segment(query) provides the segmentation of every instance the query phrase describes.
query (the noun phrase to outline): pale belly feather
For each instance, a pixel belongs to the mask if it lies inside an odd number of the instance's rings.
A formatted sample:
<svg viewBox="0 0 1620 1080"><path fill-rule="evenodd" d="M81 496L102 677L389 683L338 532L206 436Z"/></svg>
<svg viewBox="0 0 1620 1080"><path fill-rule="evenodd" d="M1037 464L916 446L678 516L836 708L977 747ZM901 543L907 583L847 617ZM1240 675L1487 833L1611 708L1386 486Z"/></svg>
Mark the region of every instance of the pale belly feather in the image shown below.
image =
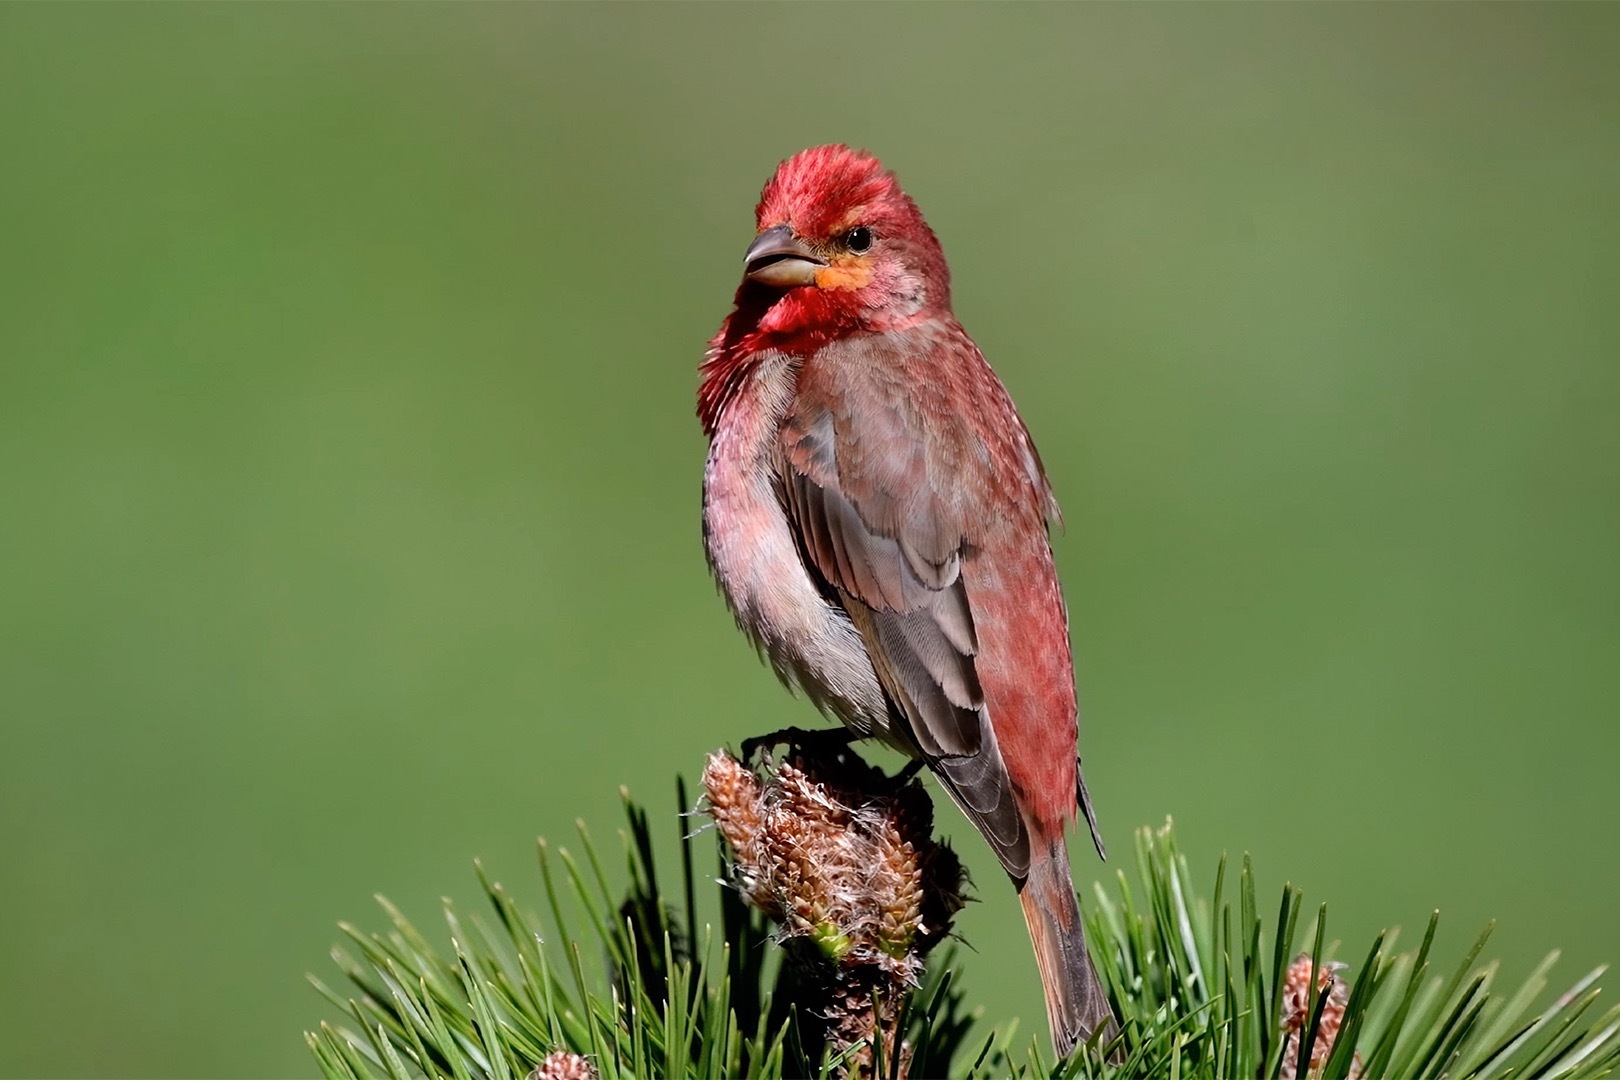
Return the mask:
<svg viewBox="0 0 1620 1080"><path fill-rule="evenodd" d="M776 491L775 465L781 418L792 387L793 372L789 358L779 355L764 358L728 408L714 435L704 479L704 534L708 560L740 627L762 649L778 676L862 735L874 734L906 751L908 741L891 732L889 707L860 636L843 609L825 600L804 565Z"/></svg>

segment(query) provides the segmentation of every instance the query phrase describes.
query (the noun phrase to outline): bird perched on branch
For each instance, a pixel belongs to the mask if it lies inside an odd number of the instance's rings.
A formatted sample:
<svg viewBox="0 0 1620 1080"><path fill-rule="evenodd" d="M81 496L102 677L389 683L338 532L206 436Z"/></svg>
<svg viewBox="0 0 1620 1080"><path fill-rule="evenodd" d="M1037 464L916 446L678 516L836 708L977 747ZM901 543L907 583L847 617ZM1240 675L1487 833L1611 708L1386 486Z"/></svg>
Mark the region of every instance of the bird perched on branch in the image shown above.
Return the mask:
<svg viewBox="0 0 1620 1080"><path fill-rule="evenodd" d="M992 847L1018 891L1035 949L1055 1045L1061 1054L1114 1022L1087 950L1066 851L1066 828L1082 810L1097 837L1076 754L1077 717L1067 619L1046 530L1059 511L1031 437L1002 384L951 311L949 272L940 245L912 200L874 156L840 145L808 149L783 162L763 189L734 309L710 343L702 368L697 411L711 443L704 479L704 535L709 562L738 621L782 678L861 736L871 735L924 762Z"/></svg>

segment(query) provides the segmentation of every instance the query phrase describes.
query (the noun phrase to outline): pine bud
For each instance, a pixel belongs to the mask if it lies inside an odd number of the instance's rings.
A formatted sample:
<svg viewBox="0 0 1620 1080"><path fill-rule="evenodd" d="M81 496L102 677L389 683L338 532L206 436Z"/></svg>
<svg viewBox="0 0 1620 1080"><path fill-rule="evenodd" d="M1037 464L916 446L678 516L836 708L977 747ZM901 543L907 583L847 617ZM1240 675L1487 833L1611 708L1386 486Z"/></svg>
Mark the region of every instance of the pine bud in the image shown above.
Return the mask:
<svg viewBox="0 0 1620 1080"><path fill-rule="evenodd" d="M893 1014L907 991L918 984L926 954L949 933L952 919L963 903L964 873L955 853L932 837L932 803L914 778L898 784L850 753L811 754L799 749L780 762L766 761L757 775L723 750L710 755L703 776L709 810L732 852L731 878L745 899L777 924L779 941L804 941L821 970L811 973L825 992L820 1009L834 1050L866 1041L845 1072L851 1076L871 1067L870 1045L881 1028L888 1050L894 1051Z"/></svg>
<svg viewBox="0 0 1620 1080"><path fill-rule="evenodd" d="M558 1050L552 1052L528 1074L527 1080L598 1080L598 1073L584 1056L566 1051Z"/></svg>
<svg viewBox="0 0 1620 1080"><path fill-rule="evenodd" d="M1297 1080L1298 1063L1302 1033L1310 1020L1312 957L1302 953L1292 961L1285 974L1280 1021L1285 1037L1280 1076L1284 1080ZM1342 1024L1349 997L1349 983L1338 974L1348 968L1343 963L1328 963L1315 971L1318 997L1325 997L1311 1050L1308 1075L1318 1073L1327 1063ZM1361 1076L1362 1062L1358 1052L1352 1063L1349 1075L1354 1080Z"/></svg>

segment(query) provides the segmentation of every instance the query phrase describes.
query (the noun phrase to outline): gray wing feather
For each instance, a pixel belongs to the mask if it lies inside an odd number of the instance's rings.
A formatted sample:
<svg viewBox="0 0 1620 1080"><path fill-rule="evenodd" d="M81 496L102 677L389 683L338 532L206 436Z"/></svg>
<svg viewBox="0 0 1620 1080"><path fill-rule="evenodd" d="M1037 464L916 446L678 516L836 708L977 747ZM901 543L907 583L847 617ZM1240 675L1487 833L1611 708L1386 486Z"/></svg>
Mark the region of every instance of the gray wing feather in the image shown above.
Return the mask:
<svg viewBox="0 0 1620 1080"><path fill-rule="evenodd" d="M1028 837L989 720L974 661L978 643L961 574L963 538L940 521L901 517L898 528L877 527L847 492L837 470L831 423L822 422L790 423L785 432L786 461L781 471L783 502L795 526L807 566L849 614L865 642L874 667L894 706L895 720L941 780L948 793L992 845L1009 874L1021 880L1029 871ZM868 499L892 523L898 499L878 489Z"/></svg>

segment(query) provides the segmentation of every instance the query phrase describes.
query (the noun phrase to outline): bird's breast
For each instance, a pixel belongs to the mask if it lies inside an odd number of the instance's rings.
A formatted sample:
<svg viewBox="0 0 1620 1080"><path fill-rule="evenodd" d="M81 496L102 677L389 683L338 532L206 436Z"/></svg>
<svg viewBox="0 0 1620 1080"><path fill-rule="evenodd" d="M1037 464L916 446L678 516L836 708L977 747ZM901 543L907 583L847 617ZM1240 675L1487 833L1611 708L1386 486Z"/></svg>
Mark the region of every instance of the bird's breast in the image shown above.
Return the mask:
<svg viewBox="0 0 1620 1080"><path fill-rule="evenodd" d="M777 463L781 424L795 388L796 362L784 353L765 353L752 368L720 416L713 435L704 477L704 538L709 563L740 627L761 647L779 677L802 690L819 706L863 734L885 734L889 722L887 702L860 636L841 607L824 597L808 573L778 495Z"/></svg>

